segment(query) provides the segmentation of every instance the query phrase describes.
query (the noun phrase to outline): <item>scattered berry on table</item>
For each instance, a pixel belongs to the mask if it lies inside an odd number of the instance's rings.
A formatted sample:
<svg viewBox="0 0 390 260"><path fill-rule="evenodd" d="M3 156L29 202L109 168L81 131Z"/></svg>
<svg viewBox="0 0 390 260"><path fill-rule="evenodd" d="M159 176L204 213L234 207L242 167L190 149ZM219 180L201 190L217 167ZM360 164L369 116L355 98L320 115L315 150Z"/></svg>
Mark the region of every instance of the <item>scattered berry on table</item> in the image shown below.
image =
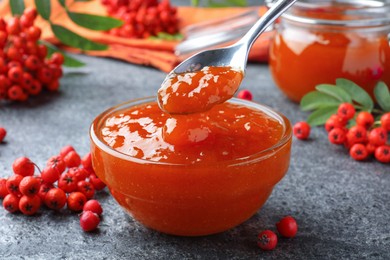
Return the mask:
<svg viewBox="0 0 390 260"><path fill-rule="evenodd" d="M390 146L388 145L383 145L376 148L375 153L375 157L379 162L384 163L390 163Z"/></svg>
<svg viewBox="0 0 390 260"><path fill-rule="evenodd" d="M276 235L273 231L269 230L265 230L258 234L258 238L257 243L260 248L267 251L272 250L276 247L278 240Z"/></svg>
<svg viewBox="0 0 390 260"><path fill-rule="evenodd" d="M98 226L100 222L100 220L99 216L95 213L91 211L83 211L80 218L80 225L84 231L88 232L91 231L95 230Z"/></svg>
<svg viewBox="0 0 390 260"><path fill-rule="evenodd" d="M306 122L302 122L304 121L296 123L293 127L293 132L296 137L301 140L305 140L309 138L310 132L310 125Z"/></svg>
<svg viewBox="0 0 390 260"><path fill-rule="evenodd" d="M67 199L67 203L68 209L70 209L72 211L80 211L84 208L83 207L87 200L86 196L81 192L73 192L71 193L70 193Z"/></svg>
<svg viewBox="0 0 390 260"><path fill-rule="evenodd" d="M2 127L0 127L0 143L3 142L7 133L6 129ZM0 100L1 98L1 85L0 87Z"/></svg>
<svg viewBox="0 0 390 260"><path fill-rule="evenodd" d="M276 224L276 226L278 231L280 235L281 235L284 237L291 238L295 236L298 230L298 226L296 220L291 216L287 216L283 218Z"/></svg>
<svg viewBox="0 0 390 260"><path fill-rule="evenodd" d="M241 90L237 95L238 98L251 101L253 98L253 97L252 93L248 90Z"/></svg>
<svg viewBox="0 0 390 260"><path fill-rule="evenodd" d="M100 201L94 200L89 200L84 204L83 211L91 211L96 214L100 216L103 212L103 210L99 202Z"/></svg>

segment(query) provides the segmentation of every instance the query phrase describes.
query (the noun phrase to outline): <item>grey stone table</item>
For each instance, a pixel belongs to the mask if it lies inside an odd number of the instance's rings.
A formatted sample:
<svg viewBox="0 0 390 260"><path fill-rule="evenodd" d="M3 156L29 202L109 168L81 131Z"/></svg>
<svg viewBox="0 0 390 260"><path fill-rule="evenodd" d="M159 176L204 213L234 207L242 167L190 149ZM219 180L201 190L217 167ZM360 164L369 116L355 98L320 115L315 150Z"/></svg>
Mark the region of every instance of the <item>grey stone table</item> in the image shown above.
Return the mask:
<svg viewBox="0 0 390 260"><path fill-rule="evenodd" d="M97 196L104 208L104 217L97 232L85 233L80 229L77 215L71 214L65 209L58 213L43 209L35 216L29 217L18 214L9 214L0 206L0 259L390 259L390 167L373 161L359 163L350 159L346 151L328 143L325 131L320 128L315 128L308 142L294 140L290 167L287 175L276 187L264 207L253 217L243 224L229 231L211 236L191 238L170 236L146 229L124 213L106 190ZM0 124L8 129L6 143L0 145L0 178L12 175L12 161L19 156L28 156L39 165L43 165L49 156L57 154L62 146L71 144L82 154L88 152L89 146L88 129L95 116L107 108L124 101L135 98L154 95L165 74L154 69L112 60L78 56L89 65L81 70L67 72L61 81L61 90L57 93L46 93L23 104L12 104L0 107ZM252 64L248 68L242 87L253 91L254 100L270 106L283 113L293 122L305 119L307 115L299 111L298 105L289 101L275 86L269 74L267 65ZM273 252L264 252L256 246L256 237L258 232L265 229L275 230L274 224L284 215L293 215L298 221L299 231L295 239L280 239L278 246Z"/></svg>

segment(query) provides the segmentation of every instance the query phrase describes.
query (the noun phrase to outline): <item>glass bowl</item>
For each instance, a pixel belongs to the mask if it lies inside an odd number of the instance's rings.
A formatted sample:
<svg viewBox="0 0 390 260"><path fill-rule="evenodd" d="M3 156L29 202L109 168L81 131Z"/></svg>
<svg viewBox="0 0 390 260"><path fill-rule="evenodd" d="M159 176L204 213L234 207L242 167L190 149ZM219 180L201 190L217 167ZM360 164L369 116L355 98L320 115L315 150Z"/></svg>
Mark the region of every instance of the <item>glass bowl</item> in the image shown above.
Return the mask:
<svg viewBox="0 0 390 260"><path fill-rule="evenodd" d="M284 177L289 167L291 144L291 124L286 117L265 106L248 101L234 98L228 101L260 110L279 121L283 125L284 131L280 140L273 146L247 157L226 161L218 161L206 164L174 164L144 160L136 158L113 149L102 141L100 132L107 118L114 113L134 107L156 101L156 97L148 97L127 102L111 108L99 115L91 125L90 132L92 161L95 172L108 187L112 195L122 208L134 218L147 227L165 233L184 236L194 236L207 235L222 232L238 225L245 221L255 214L267 200L276 184Z"/></svg>

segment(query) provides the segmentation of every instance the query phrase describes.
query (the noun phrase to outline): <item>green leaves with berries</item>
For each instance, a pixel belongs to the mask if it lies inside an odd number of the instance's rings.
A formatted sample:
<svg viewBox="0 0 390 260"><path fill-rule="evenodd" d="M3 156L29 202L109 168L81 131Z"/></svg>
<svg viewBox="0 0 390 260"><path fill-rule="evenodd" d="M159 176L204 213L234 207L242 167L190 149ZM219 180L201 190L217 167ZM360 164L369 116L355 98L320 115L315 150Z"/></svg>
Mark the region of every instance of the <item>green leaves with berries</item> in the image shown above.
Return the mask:
<svg viewBox="0 0 390 260"><path fill-rule="evenodd" d="M390 111L390 94L388 86L384 82L380 82L375 86L374 91L375 98L379 107L375 109L375 103L366 91L355 83L347 79L338 78L335 85L329 84L322 84L315 86L316 90L308 93L301 99L300 106L303 111L313 111L309 116L307 122L313 126L323 125L330 116L336 113L338 108L341 103L350 103L354 106L356 110L366 111L378 114L382 114Z"/></svg>
<svg viewBox="0 0 390 260"><path fill-rule="evenodd" d="M105 50L109 47L104 44L94 42L76 33L61 25L54 23L51 19L51 10L52 12L51 0L35 0L35 6L40 16L44 19L49 22L51 28L55 36L64 44L84 51L93 50ZM117 19L109 17L90 14L75 12L71 11L65 0L58 0L60 4L72 22L82 27L92 30L100 30L104 31L121 26L123 22ZM24 0L10 0L10 4L13 15L17 15L22 14L25 6L24 4Z"/></svg>

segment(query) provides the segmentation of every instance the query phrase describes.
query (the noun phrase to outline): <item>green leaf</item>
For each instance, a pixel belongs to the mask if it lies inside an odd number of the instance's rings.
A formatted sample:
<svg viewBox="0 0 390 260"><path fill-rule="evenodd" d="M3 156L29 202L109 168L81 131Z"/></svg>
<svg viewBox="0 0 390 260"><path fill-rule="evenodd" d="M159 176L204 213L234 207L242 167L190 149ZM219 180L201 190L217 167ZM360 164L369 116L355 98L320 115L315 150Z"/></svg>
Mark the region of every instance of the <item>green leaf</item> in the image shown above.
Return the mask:
<svg viewBox="0 0 390 260"><path fill-rule="evenodd" d="M199 6L199 0L191 0L192 7L193 6Z"/></svg>
<svg viewBox="0 0 390 260"><path fill-rule="evenodd" d="M51 4L50 0L35 0L35 5L40 16L46 20L48 20L50 19L51 9Z"/></svg>
<svg viewBox="0 0 390 260"><path fill-rule="evenodd" d="M385 112L390 112L390 95L389 90L387 86L384 82L378 82L374 89L374 94L378 104Z"/></svg>
<svg viewBox="0 0 390 260"><path fill-rule="evenodd" d="M325 124L325 123L330 117L332 115L336 113L338 109L338 105L332 105L330 106L322 107L318 109L308 116L307 123L308 123L312 126L316 126Z"/></svg>
<svg viewBox="0 0 390 260"><path fill-rule="evenodd" d="M362 88L350 80L339 78L340 79L336 79L336 85L344 90L351 96L353 100L363 106L363 110L365 110L371 112L374 106L374 103L372 99L368 93Z"/></svg>
<svg viewBox="0 0 390 260"><path fill-rule="evenodd" d="M345 102L352 103L352 99L350 95L344 90L335 86L336 85L325 84L321 84L316 86L316 89L320 92L327 94L337 99L342 102Z"/></svg>
<svg viewBox="0 0 390 260"><path fill-rule="evenodd" d="M51 44L51 43L44 41L39 41L39 43L44 45L47 46L48 52L48 57L50 57L53 53L57 52L61 52L62 53L64 57L64 61L63 65L67 67L73 67L73 68L85 66L85 63L82 62L68 55L64 52L59 49L54 45Z"/></svg>
<svg viewBox="0 0 390 260"><path fill-rule="evenodd" d="M108 46L103 44L93 42L77 34L62 26L54 24L50 24L53 32L58 39L63 43L72 47L74 47L83 50L105 50L109 47Z"/></svg>
<svg viewBox="0 0 390 260"><path fill-rule="evenodd" d="M172 40L170 41L177 40L182 40L184 38L183 34L179 33L173 34L166 33L164 32L160 32L156 35L158 36L150 36L149 39L156 40Z"/></svg>
<svg viewBox="0 0 390 260"><path fill-rule="evenodd" d="M339 105L341 102L335 98L324 93L322 93L318 91L312 91L307 94L301 99L300 106L303 111L307 111L316 109L322 107L332 105Z"/></svg>
<svg viewBox="0 0 390 260"><path fill-rule="evenodd" d="M89 14L79 13L75 12L67 11L67 13L71 20L75 23L83 27L93 30L100 30L104 31L112 29L120 26L123 25L123 21L114 18Z"/></svg>
<svg viewBox="0 0 390 260"><path fill-rule="evenodd" d="M22 15L25 8L24 0L10 0L9 3L11 10L11 12L13 16L18 15Z"/></svg>
<svg viewBox="0 0 390 260"><path fill-rule="evenodd" d="M67 0L59 0L59 2L61 5L62 6L65 8L66 7L66 3L64 2Z"/></svg>

